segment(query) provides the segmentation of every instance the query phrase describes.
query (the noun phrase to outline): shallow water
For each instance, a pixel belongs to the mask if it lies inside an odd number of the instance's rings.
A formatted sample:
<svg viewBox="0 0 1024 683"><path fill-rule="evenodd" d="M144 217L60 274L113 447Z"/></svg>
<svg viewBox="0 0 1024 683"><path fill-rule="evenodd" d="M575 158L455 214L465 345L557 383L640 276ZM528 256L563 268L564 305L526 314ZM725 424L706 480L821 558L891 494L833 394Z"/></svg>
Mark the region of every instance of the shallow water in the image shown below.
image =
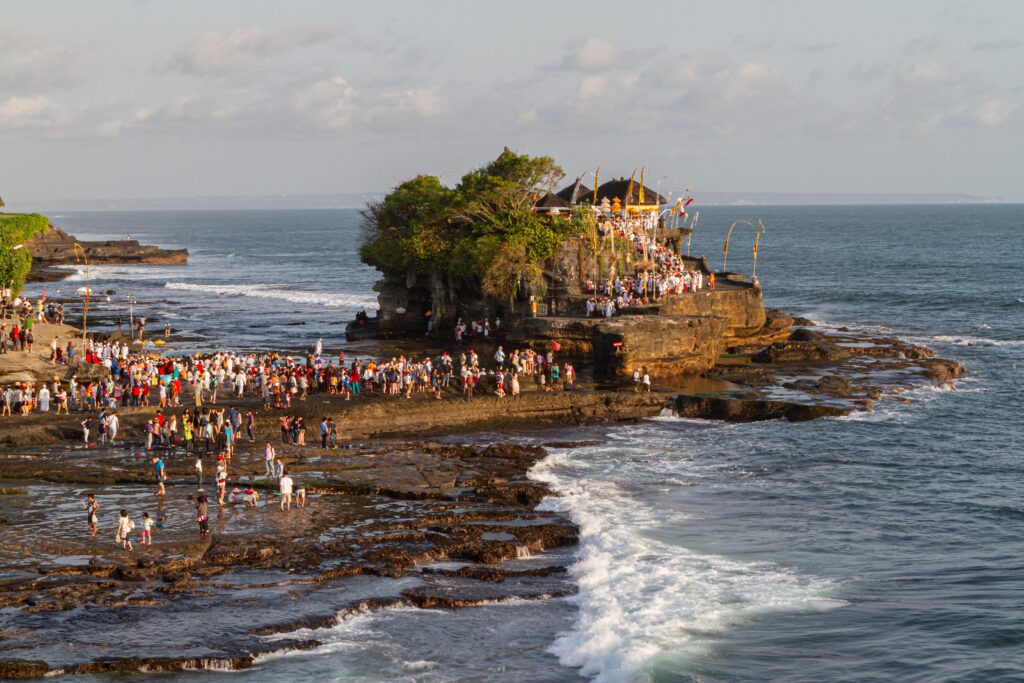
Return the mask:
<svg viewBox="0 0 1024 683"><path fill-rule="evenodd" d="M784 680L1018 681L1024 678L1024 565L1020 404L1024 353L1023 208L1019 206L945 206L935 207L704 208L693 248L719 265L725 228L736 218L764 217L768 231L761 241L758 268L767 303L836 327L863 328L923 343L967 365L970 375L955 386L909 391L910 405L883 400L874 412L804 424L772 422L736 426L663 417L639 424L562 433L562 439L599 439L600 445L556 451L533 472L564 494L546 504L574 516L583 534L572 575L581 592L573 598L490 606L453 612L400 610L369 614L341 623L322 649L263 659L256 670L234 674L232 679L282 681L303 677L319 680L691 681ZM288 340L304 346L322 334L329 348L342 340L341 320L372 299L373 272L357 264L354 212L68 213L63 226L86 238L99 231L194 250L188 268L111 274L93 288L128 290L214 342L274 346ZM748 271L750 246L735 232L728 264Z"/></svg>

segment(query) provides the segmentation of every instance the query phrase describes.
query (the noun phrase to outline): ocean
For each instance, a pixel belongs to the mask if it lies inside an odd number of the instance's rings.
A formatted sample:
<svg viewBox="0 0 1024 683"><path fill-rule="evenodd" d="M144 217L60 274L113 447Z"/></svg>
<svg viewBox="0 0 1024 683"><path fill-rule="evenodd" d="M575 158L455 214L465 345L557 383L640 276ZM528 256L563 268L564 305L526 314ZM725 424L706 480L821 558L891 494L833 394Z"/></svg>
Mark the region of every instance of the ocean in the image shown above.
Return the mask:
<svg viewBox="0 0 1024 683"><path fill-rule="evenodd" d="M543 504L571 516L581 528L581 544L567 551L577 594L569 598L504 603L454 611L401 609L359 614L314 635L325 644L312 651L267 655L253 670L231 674L233 680L551 681L652 682L683 681L1024 681L1024 464L1021 460L1021 388L1024 360L1024 207L1015 205L856 207L704 207L692 250L720 266L725 232L732 220L762 218L768 227L760 242L758 272L767 304L836 327L884 331L927 346L966 365L969 374L955 385L910 391L908 404L882 400L872 412L802 424L779 422L733 425L664 416L644 422L557 432L562 438L597 441L598 445L553 450L531 473L560 493ZM132 294L157 328L167 319L190 339L181 348L304 348L321 336L329 350L344 343L344 322L360 309L373 310L375 273L358 261L359 217L355 211L273 211L68 213L52 219L83 239L130 236L164 247L189 247L192 261L184 267L94 267L91 274L99 321L127 318L127 296ZM750 271L752 238L738 227L731 242L729 269ZM84 271L48 287L48 292L80 286ZM553 439L548 433L512 435L522 441ZM188 679L209 680L224 674L196 672Z"/></svg>

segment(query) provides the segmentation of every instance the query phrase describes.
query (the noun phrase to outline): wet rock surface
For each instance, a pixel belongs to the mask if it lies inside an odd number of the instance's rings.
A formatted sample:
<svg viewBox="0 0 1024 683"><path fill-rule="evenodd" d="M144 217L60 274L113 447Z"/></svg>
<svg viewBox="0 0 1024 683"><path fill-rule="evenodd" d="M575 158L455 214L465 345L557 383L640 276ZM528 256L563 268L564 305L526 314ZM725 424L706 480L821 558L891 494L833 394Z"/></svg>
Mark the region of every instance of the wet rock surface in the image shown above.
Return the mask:
<svg viewBox="0 0 1024 683"><path fill-rule="evenodd" d="M273 481L263 477L262 450L241 448L232 459L229 489L251 483L264 496L256 509L210 501L210 536L200 538L194 518L194 459L181 453L164 455L170 477L165 497L154 496L149 456L132 448L54 448L1 455L0 480L6 488L15 482L26 494L3 497L0 507L0 637L7 659L0 663L0 679L35 678L56 673L172 672L190 669L236 670L251 667L261 652L315 647L319 642L305 631L332 626L355 612L394 606L434 609L459 609L511 600L547 600L574 592L564 573L568 555L550 558L550 552L577 543L577 529L561 515L535 510L548 490L526 478L526 470L547 454L543 448L497 443L485 446L418 442L385 443L347 450L277 446L290 474L309 491L308 506L281 512ZM144 510L160 522L152 546L126 551L114 542L117 509L127 508L138 524ZM102 506L97 537L90 539L81 504L86 492L94 493ZM148 634L162 634L156 645Z"/></svg>

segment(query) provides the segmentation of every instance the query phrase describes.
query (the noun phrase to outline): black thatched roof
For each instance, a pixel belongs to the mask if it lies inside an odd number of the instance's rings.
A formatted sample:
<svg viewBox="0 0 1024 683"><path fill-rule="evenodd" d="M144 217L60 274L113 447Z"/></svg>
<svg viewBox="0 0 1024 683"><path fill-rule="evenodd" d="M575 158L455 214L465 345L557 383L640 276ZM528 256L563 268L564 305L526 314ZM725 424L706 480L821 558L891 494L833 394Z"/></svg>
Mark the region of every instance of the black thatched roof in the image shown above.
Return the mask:
<svg viewBox="0 0 1024 683"><path fill-rule="evenodd" d="M628 202L626 197L630 182L627 177L608 181L598 187L597 196L598 204L606 197L610 203L617 197L623 205ZM645 185L644 190L644 205L656 204L667 204L667 199ZM632 194L628 201L629 205L640 205L639 195L640 183L634 181Z"/></svg>
<svg viewBox="0 0 1024 683"><path fill-rule="evenodd" d="M581 183L577 190L575 182L556 192L558 197L563 199L570 204L576 203L587 200L588 198L592 199L593 190ZM575 197L572 195L575 189Z"/></svg>
<svg viewBox="0 0 1024 683"><path fill-rule="evenodd" d="M561 197L560 194L556 194L549 192L534 204L536 209L549 211L552 209L565 209L567 210L571 208L569 201Z"/></svg>

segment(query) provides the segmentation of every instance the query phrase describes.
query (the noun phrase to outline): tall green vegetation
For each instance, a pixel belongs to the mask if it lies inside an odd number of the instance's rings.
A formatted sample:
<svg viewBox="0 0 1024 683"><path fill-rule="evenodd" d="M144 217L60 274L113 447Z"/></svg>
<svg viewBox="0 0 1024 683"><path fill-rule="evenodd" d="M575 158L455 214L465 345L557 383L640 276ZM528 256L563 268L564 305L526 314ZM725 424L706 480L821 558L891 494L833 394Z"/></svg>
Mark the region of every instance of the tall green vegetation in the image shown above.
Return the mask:
<svg viewBox="0 0 1024 683"><path fill-rule="evenodd" d="M12 286L15 292L20 291L31 268L32 258L27 248L16 249L34 236L41 235L48 230L49 222L46 217L38 214L0 214L0 286Z"/></svg>
<svg viewBox="0 0 1024 683"><path fill-rule="evenodd" d="M533 157L517 154L506 148L495 160L464 175L454 188L445 187L435 176L418 176L402 183L380 201L369 204L364 211L365 232L361 255L365 262L383 271L434 270L456 277L476 279L487 295L497 298L515 297L524 285L531 289L540 283L540 263L555 252L556 246L575 228L567 219L536 216L532 208L539 197L552 190L564 176L563 171L550 156Z"/></svg>

